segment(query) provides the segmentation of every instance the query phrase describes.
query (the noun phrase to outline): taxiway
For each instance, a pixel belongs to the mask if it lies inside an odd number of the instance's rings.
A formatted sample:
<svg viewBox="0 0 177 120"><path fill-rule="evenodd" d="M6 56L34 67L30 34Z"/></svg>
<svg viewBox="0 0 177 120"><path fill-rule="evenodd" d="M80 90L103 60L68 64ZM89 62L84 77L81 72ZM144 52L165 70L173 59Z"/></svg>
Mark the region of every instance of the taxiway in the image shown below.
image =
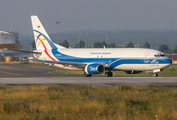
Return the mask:
<svg viewBox="0 0 177 120"><path fill-rule="evenodd" d="M102 77L96 76L90 77L76 76L74 75L52 74L47 71L57 70L58 68L50 66L44 65L0 65L0 84L3 85L61 85L65 86L74 85L85 85L104 86L108 87L113 86L118 86L116 85L123 86L139 86L148 85L150 84L163 86L174 87L172 86L177 87L177 77Z"/></svg>

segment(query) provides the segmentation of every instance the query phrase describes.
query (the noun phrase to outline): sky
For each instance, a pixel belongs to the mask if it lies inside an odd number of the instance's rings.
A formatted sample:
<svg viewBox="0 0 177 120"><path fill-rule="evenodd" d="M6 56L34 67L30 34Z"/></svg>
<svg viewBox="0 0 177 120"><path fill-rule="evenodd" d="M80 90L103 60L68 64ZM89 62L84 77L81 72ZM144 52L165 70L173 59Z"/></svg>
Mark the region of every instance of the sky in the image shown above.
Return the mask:
<svg viewBox="0 0 177 120"><path fill-rule="evenodd" d="M30 15L37 15L46 30L49 34L57 32L57 25L53 22L62 22L58 25L59 29L59 32L81 30L172 30L172 20L173 22L173 28L177 30L177 0L0 0L0 31L6 30L10 30L17 31L21 34L32 34L31 20Z"/></svg>

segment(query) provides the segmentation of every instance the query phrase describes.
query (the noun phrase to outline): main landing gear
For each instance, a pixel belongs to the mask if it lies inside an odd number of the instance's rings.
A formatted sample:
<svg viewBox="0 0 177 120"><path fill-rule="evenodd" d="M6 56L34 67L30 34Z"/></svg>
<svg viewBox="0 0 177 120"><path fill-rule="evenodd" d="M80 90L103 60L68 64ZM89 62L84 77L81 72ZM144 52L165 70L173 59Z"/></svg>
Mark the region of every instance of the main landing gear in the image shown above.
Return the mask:
<svg viewBox="0 0 177 120"><path fill-rule="evenodd" d="M112 77L113 75L113 74L110 70L109 72L105 72L105 77ZM87 77L91 77L92 75L93 74L88 74L85 72L84 71L84 76Z"/></svg>
<svg viewBox="0 0 177 120"><path fill-rule="evenodd" d="M111 71L107 72L105 72L105 77L112 77L113 75Z"/></svg>
<svg viewBox="0 0 177 120"><path fill-rule="evenodd" d="M84 72L84 76L87 77L91 77L92 75L93 74L88 74Z"/></svg>

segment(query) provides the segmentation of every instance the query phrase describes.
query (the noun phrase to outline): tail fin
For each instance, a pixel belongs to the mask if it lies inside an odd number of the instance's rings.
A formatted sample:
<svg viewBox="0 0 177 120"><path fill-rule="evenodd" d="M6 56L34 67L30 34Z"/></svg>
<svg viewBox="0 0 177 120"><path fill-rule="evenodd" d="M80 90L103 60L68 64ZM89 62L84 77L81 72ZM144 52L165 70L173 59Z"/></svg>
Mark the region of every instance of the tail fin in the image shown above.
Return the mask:
<svg viewBox="0 0 177 120"><path fill-rule="evenodd" d="M31 16L32 25L33 29L34 38L36 45L36 49L39 50L55 49L66 48L64 47L63 47L52 42L50 38L44 28L37 16Z"/></svg>

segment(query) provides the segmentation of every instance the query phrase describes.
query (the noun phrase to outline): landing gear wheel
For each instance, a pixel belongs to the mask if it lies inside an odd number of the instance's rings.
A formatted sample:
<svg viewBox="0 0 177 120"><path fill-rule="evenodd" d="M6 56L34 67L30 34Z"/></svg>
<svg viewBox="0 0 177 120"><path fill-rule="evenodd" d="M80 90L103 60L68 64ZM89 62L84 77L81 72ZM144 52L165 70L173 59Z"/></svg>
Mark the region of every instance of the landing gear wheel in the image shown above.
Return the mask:
<svg viewBox="0 0 177 120"><path fill-rule="evenodd" d="M112 72L109 72L109 77L112 77L113 76Z"/></svg>
<svg viewBox="0 0 177 120"><path fill-rule="evenodd" d="M155 73L154 72L153 77L158 77L158 75L159 74Z"/></svg>
<svg viewBox="0 0 177 120"><path fill-rule="evenodd" d="M84 73L84 76L87 77L91 77L93 75L91 74Z"/></svg>
<svg viewBox="0 0 177 120"><path fill-rule="evenodd" d="M105 77L112 77L113 76L112 72L105 72Z"/></svg>
<svg viewBox="0 0 177 120"><path fill-rule="evenodd" d="M108 77L108 72L105 72L105 77Z"/></svg>

